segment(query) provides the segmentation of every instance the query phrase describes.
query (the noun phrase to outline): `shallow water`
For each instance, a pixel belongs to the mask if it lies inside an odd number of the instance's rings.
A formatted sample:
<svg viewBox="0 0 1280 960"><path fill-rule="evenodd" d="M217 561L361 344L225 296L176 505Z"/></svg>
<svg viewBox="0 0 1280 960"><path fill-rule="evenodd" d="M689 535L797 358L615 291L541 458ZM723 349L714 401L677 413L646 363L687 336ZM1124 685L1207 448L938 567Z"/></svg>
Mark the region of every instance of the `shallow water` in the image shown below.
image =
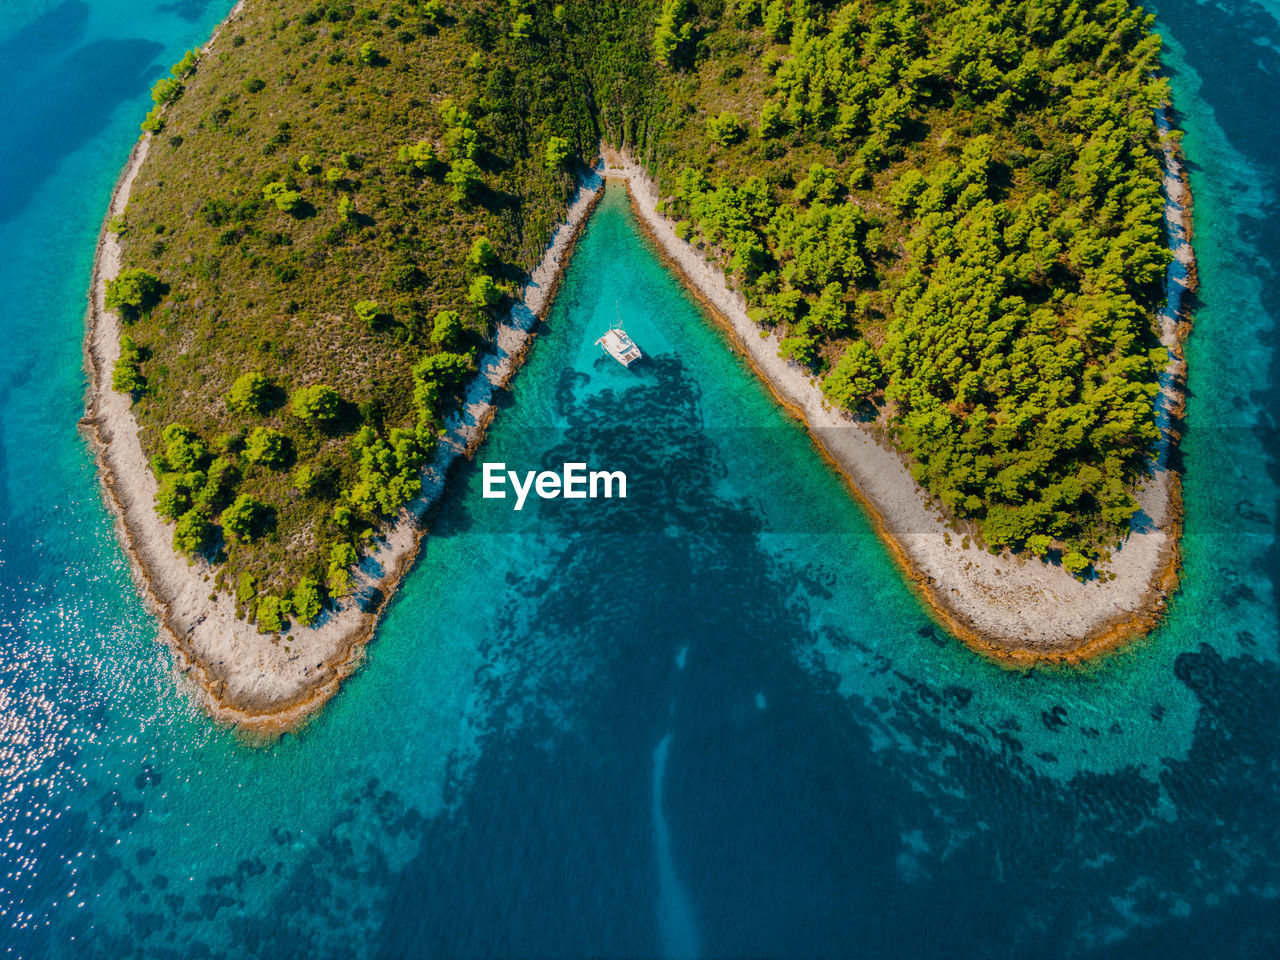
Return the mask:
<svg viewBox="0 0 1280 960"><path fill-rule="evenodd" d="M520 512L482 496L479 465L463 469L364 667L311 727L268 748L245 746L191 709L133 589L75 422L81 413L83 300L100 215L146 106L148 83L225 15L225 3L26 2L0 27L0 91L15 108L0 146L0 286L7 291L0 389L0 943L14 956L794 955L941 956L1274 956L1280 948L1280 743L1275 590L1277 288L1276 137L1256 109L1280 95L1275 12L1251 3L1157 5L1192 168L1203 304L1190 345L1184 585L1167 624L1149 639L1086 671L1006 673L978 659L933 626L836 478L664 269L613 186L583 236L555 305L479 457L527 471L578 459L629 474L626 501L533 501ZM625 372L590 343L618 311L650 360Z"/></svg>

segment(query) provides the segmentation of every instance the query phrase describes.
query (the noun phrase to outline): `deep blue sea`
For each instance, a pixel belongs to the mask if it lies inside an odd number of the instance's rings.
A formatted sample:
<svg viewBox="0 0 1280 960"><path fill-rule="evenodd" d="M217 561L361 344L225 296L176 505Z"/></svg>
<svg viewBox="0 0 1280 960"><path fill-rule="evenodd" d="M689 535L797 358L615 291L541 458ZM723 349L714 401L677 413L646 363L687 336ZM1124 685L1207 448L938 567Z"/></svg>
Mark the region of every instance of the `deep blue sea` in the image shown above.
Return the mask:
<svg viewBox="0 0 1280 960"><path fill-rule="evenodd" d="M526 471L580 459L629 473L626 501L534 501L519 513L482 496L479 464L462 469L364 666L313 725L264 748L213 726L190 705L133 587L81 435L83 315L94 243L110 191L148 106L148 85L227 13L231 0L6 0L0 31L0 325L0 950L15 958L673 956L1273 958L1280 955L1280 629L1277 622L1277 354L1280 142L1272 115L1280 97L1280 29L1275 2L1155 3L1192 172L1203 302L1190 343L1191 395L1182 453L1186 474L1185 582L1165 626L1117 656L1084 670L1002 672L939 631L904 583L845 489L646 245L619 187L611 187L581 240L558 299L479 456ZM591 345L615 307L651 359L626 372Z"/></svg>

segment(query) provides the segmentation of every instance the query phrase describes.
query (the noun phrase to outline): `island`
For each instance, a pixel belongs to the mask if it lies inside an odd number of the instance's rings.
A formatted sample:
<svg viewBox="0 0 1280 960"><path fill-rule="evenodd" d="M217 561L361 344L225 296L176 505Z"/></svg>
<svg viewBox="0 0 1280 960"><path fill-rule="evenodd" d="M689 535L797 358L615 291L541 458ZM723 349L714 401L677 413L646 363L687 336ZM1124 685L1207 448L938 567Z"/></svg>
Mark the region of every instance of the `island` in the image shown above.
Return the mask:
<svg viewBox="0 0 1280 960"><path fill-rule="evenodd" d="M297 727L355 670L460 455L476 449L606 176L623 177L653 239L783 403L802 419L940 620L961 640L1010 664L1079 661L1151 630L1177 582L1180 510L1177 472L1171 469L1185 373L1181 349L1195 277L1190 248L1190 199L1150 18L1123 0L1092 6L1008 0L924 9L913 3L701 2L494 4L411 0L371 3L241 0L203 50L189 52L151 91L155 104L113 197L97 252L87 325L87 430L139 584L196 695L213 716L265 735Z"/></svg>

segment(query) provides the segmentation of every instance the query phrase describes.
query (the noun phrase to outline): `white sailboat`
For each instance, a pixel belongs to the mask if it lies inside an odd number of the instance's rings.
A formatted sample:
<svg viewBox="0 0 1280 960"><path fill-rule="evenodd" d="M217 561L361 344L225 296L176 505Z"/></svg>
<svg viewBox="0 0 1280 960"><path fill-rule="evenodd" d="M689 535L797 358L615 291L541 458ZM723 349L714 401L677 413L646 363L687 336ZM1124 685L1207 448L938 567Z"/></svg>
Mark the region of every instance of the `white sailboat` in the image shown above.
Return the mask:
<svg viewBox="0 0 1280 960"><path fill-rule="evenodd" d="M596 344L601 346L611 356L626 368L643 356L640 350L623 329L619 312L614 323L603 336L597 339ZM619 307L615 302L616 311Z"/></svg>

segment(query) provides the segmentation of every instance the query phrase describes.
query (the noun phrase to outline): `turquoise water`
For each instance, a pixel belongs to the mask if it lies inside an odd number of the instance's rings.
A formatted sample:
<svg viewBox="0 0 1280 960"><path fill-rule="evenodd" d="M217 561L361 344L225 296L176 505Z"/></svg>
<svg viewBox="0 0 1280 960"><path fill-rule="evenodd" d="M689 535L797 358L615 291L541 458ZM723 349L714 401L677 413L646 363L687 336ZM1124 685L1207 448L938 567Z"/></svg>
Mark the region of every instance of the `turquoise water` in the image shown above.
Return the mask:
<svg viewBox="0 0 1280 960"><path fill-rule="evenodd" d="M1257 110L1280 95L1275 12L1250 3L1157 5L1192 169L1204 307L1197 313L1186 440L1186 583L1165 626L1149 639L1086 671L1006 673L976 658L930 623L843 488L647 247L618 188L611 188L583 236L557 301L479 457L526 471L577 459L629 473L626 501L485 501L478 463L461 471L365 666L313 725L268 747L247 746L191 709L132 587L80 435L83 300L100 215L146 106L148 83L226 13L222 2L135 6L132 2L21 3L0 30L0 86L14 113L0 147L0 271L7 347L0 366L0 943L13 957L560 955L1275 956L1280 949L1280 768L1274 407L1277 301L1276 138ZM616 306L650 360L626 372L591 345Z"/></svg>

